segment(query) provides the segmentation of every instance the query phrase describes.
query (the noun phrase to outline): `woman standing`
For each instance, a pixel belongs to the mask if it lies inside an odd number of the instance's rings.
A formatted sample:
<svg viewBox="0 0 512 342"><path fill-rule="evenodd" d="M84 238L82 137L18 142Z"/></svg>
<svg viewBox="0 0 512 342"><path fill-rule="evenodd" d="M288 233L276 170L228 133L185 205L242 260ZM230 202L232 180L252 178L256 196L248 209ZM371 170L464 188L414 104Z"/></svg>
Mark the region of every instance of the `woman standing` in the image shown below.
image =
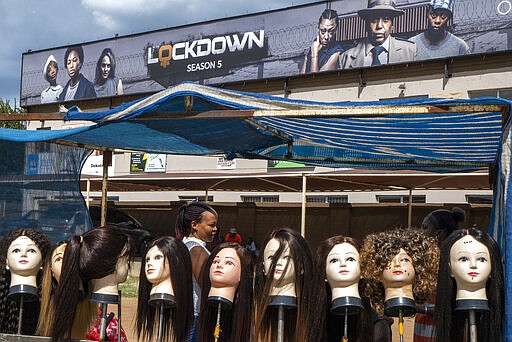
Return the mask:
<svg viewBox="0 0 512 342"><path fill-rule="evenodd" d="M110 48L105 48L102 52L97 62L95 75L94 86L95 92L98 97L104 97L118 95L123 95L123 85L121 79L116 78L116 63L114 54Z"/></svg>
<svg viewBox="0 0 512 342"><path fill-rule="evenodd" d="M192 328L188 337L188 341L198 341L197 329L197 325L200 308L201 289L199 285L202 283L201 278L201 269L208 258L210 253L206 247L206 243L212 242L217 231L217 222L218 216L216 211L210 206L203 202L191 202L180 207L176 221L176 236L182 239L189 251L191 257L193 277L194 322Z"/></svg>

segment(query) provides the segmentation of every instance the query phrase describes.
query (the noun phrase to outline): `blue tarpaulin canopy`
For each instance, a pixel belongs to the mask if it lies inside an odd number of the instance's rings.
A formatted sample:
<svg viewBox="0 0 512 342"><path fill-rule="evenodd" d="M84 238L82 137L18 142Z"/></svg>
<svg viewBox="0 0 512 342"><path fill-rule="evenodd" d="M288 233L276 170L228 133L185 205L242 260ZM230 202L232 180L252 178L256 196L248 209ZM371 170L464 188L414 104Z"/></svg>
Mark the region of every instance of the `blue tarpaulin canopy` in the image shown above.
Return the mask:
<svg viewBox="0 0 512 342"><path fill-rule="evenodd" d="M151 96L100 112L82 112L76 107L71 108L65 116L65 120L86 120L95 122L92 126L60 131L28 131L0 130L0 140L23 142L46 141L83 147L119 149L172 154L201 155L224 154L230 158L238 157L287 160L314 165L371 169L402 169L441 172L452 172L473 170L497 165L492 223L488 230L500 244L504 255L506 274L506 337L510 331L512 308L511 301L512 287L510 276L512 269L511 232L512 212L510 177L510 124L508 120L511 102L496 98L460 99L408 99L370 102L346 102L328 103L292 100L271 96L221 89L189 83L182 83Z"/></svg>

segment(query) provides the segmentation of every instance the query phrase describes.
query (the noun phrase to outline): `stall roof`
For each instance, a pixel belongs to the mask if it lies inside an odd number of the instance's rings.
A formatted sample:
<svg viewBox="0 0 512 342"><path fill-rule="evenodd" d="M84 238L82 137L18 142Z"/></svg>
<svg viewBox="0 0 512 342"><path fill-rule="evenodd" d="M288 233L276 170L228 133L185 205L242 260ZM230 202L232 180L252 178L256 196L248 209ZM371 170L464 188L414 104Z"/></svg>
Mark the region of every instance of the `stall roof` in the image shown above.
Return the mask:
<svg viewBox="0 0 512 342"><path fill-rule="evenodd" d="M295 161L312 165L370 169L408 169L444 172L471 170L486 167L494 162L500 141L502 123L510 111L510 102L501 99L487 98L457 100L437 99L409 99L367 102L343 102L329 103L291 100L278 97L221 89L190 83L182 83L151 96L102 112L82 112L76 107L71 108L64 117L68 120L91 120L96 122L93 126L61 131L0 132L0 140L37 141L49 140L61 143L103 149L119 149L171 154L204 155L224 154L231 158L240 157Z"/></svg>

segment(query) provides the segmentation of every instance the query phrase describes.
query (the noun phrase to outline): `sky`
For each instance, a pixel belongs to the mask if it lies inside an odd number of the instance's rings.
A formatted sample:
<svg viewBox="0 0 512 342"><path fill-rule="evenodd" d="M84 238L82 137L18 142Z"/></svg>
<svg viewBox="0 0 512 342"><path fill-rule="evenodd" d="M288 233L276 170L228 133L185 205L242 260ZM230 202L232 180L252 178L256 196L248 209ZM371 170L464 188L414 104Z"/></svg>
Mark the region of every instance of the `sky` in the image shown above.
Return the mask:
<svg viewBox="0 0 512 342"><path fill-rule="evenodd" d="M240 0L45 0L24 0L18 1L0 0L0 13L4 13L0 26L2 49L0 49L0 98L12 105L19 103L19 93L22 52L33 51L114 37L117 33L120 36L222 18L282 8L314 2L305 0L260 0L256 1Z"/></svg>

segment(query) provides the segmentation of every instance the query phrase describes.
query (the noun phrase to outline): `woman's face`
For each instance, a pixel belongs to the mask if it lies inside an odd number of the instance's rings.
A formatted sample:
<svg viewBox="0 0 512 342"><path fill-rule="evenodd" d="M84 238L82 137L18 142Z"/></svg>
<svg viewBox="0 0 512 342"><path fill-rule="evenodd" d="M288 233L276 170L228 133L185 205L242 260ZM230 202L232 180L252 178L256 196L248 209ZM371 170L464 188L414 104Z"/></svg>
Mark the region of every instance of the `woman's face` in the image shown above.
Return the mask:
<svg viewBox="0 0 512 342"><path fill-rule="evenodd" d="M359 261L359 253L353 245L349 243L342 243L334 246L327 256L326 263L326 278L331 288L340 287L346 287L359 282L361 273Z"/></svg>
<svg viewBox="0 0 512 342"><path fill-rule="evenodd" d="M148 251L146 255L145 266L145 271L146 277L151 284L157 284L163 282L165 279L170 278L170 271L169 264L167 259L163 253L157 246L152 246Z"/></svg>
<svg viewBox="0 0 512 342"><path fill-rule="evenodd" d="M12 273L23 276L29 276L37 274L42 264L42 253L34 241L28 237L24 236L20 236L11 243L8 248L6 266Z"/></svg>
<svg viewBox="0 0 512 342"><path fill-rule="evenodd" d="M211 287L215 288L230 287L237 287L240 281L241 273L241 263L235 249L231 248L224 248L219 251L213 260L209 273L211 283Z"/></svg>
<svg viewBox="0 0 512 342"><path fill-rule="evenodd" d="M392 259L388 265L384 270L382 274L382 282L385 288L396 287L402 287L406 285L410 285L414 282L415 272L413 264L413 259L407 254L405 250L400 249L399 253Z"/></svg>
<svg viewBox="0 0 512 342"><path fill-rule="evenodd" d="M474 287L476 285L485 286L491 272L491 260L489 251L487 247L470 235L467 235L456 241L452 246L450 250L450 266L452 274L458 285Z"/></svg>
<svg viewBox="0 0 512 342"><path fill-rule="evenodd" d="M80 70L81 64L78 54L76 51L72 50L69 54L66 61L66 68L68 72L69 77L72 78L77 77Z"/></svg>
<svg viewBox="0 0 512 342"><path fill-rule="evenodd" d="M53 61L51 61L48 65L46 71L47 78L48 82L51 82L56 80L58 72L58 68L56 63Z"/></svg>
<svg viewBox="0 0 512 342"><path fill-rule="evenodd" d="M202 213L200 221L198 222L193 221L191 225L193 230L191 232L193 236L203 241L208 242L212 242L217 231L217 216L209 211L206 211Z"/></svg>
<svg viewBox="0 0 512 342"><path fill-rule="evenodd" d="M111 69L111 61L109 56L107 55L106 55L102 58L101 63L101 74L102 78L106 79L109 77Z"/></svg>
<svg viewBox="0 0 512 342"><path fill-rule="evenodd" d="M276 261L276 265L273 277L275 281L276 280L281 280L286 283L290 282L294 282L295 276L295 267L294 262L292 258L288 244L286 244L284 250ZM274 238L269 241L266 246L264 250L264 273L268 276L272 263L277 256L275 255L280 245L279 241Z"/></svg>
<svg viewBox="0 0 512 342"><path fill-rule="evenodd" d="M65 249L67 244L62 244L54 249L51 259L51 271L54 278L59 282L60 280L61 273L64 254Z"/></svg>

